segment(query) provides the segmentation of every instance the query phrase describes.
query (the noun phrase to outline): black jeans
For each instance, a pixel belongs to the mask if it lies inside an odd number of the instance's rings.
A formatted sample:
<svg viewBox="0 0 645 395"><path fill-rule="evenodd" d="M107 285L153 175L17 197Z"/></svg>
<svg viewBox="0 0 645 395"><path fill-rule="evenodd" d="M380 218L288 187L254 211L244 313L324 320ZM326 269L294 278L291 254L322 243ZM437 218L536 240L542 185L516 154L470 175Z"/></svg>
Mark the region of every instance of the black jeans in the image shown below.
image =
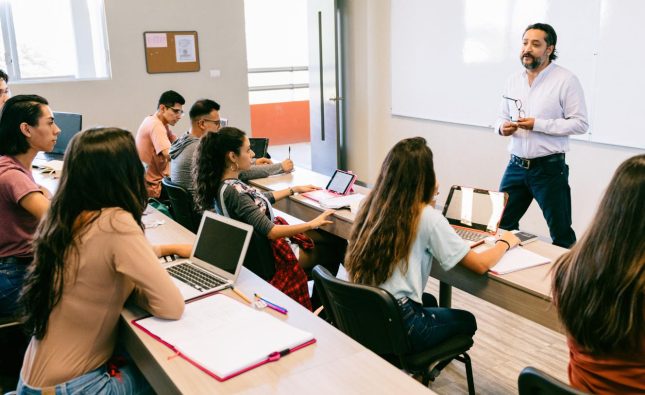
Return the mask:
<svg viewBox="0 0 645 395"><path fill-rule="evenodd" d="M571 247L576 242L576 237L571 225L571 201L570 188L568 182L569 169L565 161L564 154L555 154L525 163L512 158L507 167L501 182L500 190L509 194L509 199L499 226L507 230L519 229L519 222L534 198L536 200L542 211L548 225L553 244L567 248Z"/></svg>

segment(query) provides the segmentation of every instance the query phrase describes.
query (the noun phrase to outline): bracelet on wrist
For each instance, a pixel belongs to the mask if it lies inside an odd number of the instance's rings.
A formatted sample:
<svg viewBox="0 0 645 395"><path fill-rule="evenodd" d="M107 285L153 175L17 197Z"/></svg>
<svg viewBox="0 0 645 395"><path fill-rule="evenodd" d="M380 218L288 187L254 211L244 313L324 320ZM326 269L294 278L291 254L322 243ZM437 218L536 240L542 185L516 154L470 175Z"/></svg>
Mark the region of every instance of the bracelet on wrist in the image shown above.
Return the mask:
<svg viewBox="0 0 645 395"><path fill-rule="evenodd" d="M509 242L505 240L501 239L499 239L494 242L496 243L501 242L505 243L507 247L506 251L509 251L511 248L511 246Z"/></svg>
<svg viewBox="0 0 645 395"><path fill-rule="evenodd" d="M295 193L292 187L287 188L289 189L290 196L293 196Z"/></svg>

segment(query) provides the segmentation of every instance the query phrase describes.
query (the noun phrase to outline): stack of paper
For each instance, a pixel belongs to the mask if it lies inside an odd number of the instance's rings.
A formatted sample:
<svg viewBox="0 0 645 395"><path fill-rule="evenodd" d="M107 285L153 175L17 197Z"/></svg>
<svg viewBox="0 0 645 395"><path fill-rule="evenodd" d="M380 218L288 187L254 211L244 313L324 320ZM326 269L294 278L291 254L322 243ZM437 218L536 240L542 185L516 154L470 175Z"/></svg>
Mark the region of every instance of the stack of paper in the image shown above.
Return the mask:
<svg viewBox="0 0 645 395"><path fill-rule="evenodd" d="M335 197L325 199L320 201L320 205L324 208L333 209L338 209L347 207L350 208L353 213L358 211L359 206L362 201L366 196L360 193L356 193L348 195Z"/></svg>
<svg viewBox="0 0 645 395"><path fill-rule="evenodd" d="M497 274L505 274L524 269L540 265L550 263L549 259L540 255L520 247L516 247L508 251L496 265L490 269L491 272Z"/></svg>

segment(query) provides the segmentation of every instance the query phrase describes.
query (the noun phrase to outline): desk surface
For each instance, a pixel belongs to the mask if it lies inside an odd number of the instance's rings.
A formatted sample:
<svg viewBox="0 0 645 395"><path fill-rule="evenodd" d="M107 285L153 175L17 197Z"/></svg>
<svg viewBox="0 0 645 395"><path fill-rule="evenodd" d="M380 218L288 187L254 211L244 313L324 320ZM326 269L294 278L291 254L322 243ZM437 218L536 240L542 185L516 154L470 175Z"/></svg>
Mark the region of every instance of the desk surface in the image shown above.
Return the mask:
<svg viewBox="0 0 645 395"><path fill-rule="evenodd" d="M448 272L443 271L439 265L432 265L431 275L446 284L454 286L517 314L555 330L562 331L555 309L551 305L550 289L551 285L550 271L553 263L502 275L497 275L490 273L486 276L480 276L459 265ZM324 187L330 178L306 169L297 168L295 172L251 181L252 185L267 190L280 190L294 185L313 184ZM286 212L304 220L308 220L315 217L323 210L318 203L304 197L296 195L278 202L277 207ZM348 209L336 211L333 224L322 228L348 240L354 216ZM553 261L567 250L541 241L536 241L524 247L548 258ZM358 191L364 194L370 193L368 188L357 187Z"/></svg>
<svg viewBox="0 0 645 395"><path fill-rule="evenodd" d="M289 310L288 317L268 311L291 325L313 333L317 340L315 344L300 350L274 363L267 364L224 382L219 382L199 370L180 357L168 359L173 353L166 347L130 324L131 320L144 313L134 307L124 310L121 334L132 357L158 393L222 394L243 392L247 394L286 393L434 393L307 310L243 267L236 287L248 295L257 292ZM146 230L146 235L152 244L177 243L192 243L196 235L156 211L143 217L145 222L163 218L166 224ZM238 296L227 289L228 295L239 300Z"/></svg>

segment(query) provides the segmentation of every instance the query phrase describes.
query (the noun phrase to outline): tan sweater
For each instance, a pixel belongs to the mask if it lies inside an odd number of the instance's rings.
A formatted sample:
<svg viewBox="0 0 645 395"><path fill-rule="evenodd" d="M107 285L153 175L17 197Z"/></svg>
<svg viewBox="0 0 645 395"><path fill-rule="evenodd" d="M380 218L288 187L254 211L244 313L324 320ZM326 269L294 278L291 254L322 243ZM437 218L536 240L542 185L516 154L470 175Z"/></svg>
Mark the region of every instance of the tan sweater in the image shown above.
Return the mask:
<svg viewBox="0 0 645 395"><path fill-rule="evenodd" d="M79 267L75 281L67 275L62 298L50 314L47 333L41 341L32 338L24 358L21 376L28 385L35 387L47 387L62 383L100 367L111 357L116 342L119 317L126 300L135 291L136 303L158 317L169 319L179 319L185 307L182 296L158 261L153 249L130 214L119 208L105 209L80 239L78 259L71 258L67 264L68 268Z"/></svg>

